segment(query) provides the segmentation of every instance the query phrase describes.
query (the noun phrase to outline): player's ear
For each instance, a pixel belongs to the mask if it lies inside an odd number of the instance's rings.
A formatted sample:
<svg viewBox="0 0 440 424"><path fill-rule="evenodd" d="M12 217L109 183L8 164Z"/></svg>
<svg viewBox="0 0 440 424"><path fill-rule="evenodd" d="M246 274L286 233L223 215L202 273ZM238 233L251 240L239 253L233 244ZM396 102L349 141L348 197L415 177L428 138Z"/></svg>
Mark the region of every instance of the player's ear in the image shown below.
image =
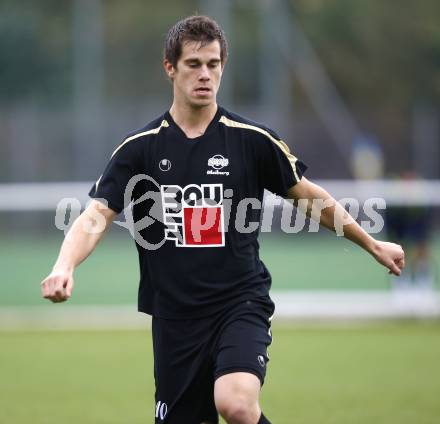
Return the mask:
<svg viewBox="0 0 440 424"><path fill-rule="evenodd" d="M163 61L163 65L165 72L170 79L173 79L175 71L175 69L171 62L169 60L165 59Z"/></svg>

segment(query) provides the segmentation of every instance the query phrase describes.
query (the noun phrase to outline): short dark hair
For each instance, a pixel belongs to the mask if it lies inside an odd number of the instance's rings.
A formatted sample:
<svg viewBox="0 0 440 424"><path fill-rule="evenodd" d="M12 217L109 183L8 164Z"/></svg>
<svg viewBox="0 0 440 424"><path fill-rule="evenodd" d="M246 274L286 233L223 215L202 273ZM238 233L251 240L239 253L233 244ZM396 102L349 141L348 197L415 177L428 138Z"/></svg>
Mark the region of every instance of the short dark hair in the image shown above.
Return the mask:
<svg viewBox="0 0 440 424"><path fill-rule="evenodd" d="M189 42L194 41L201 42L203 46L217 40L219 41L221 50L221 63L224 64L227 59L227 43L224 32L220 26L210 17L199 15L190 16L177 22L168 32L165 42L164 55L164 59L168 60L175 69L182 52L182 46L184 42Z"/></svg>

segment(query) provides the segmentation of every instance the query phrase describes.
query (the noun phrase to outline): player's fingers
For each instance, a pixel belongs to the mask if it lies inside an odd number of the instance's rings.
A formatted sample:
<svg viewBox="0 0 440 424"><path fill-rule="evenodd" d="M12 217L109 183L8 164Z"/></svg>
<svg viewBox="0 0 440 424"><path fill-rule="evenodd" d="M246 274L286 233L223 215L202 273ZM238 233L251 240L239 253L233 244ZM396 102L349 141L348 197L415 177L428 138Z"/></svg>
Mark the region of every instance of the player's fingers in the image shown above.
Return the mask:
<svg viewBox="0 0 440 424"><path fill-rule="evenodd" d="M64 301L67 299L65 299L60 295L57 294L52 296L51 295L50 300L54 303L59 303Z"/></svg>
<svg viewBox="0 0 440 424"><path fill-rule="evenodd" d="M68 297L66 291L64 287L64 279L59 279L56 283L54 287L54 299L60 302L63 301L67 300Z"/></svg>
<svg viewBox="0 0 440 424"><path fill-rule="evenodd" d="M399 276L401 275L401 271L399 267L393 262L391 263L390 263L388 267L390 271L390 273L395 274L393 275Z"/></svg>
<svg viewBox="0 0 440 424"><path fill-rule="evenodd" d="M74 282L73 278L69 278L65 280L64 286L66 293L67 297L69 297L73 294L72 293Z"/></svg>
<svg viewBox="0 0 440 424"><path fill-rule="evenodd" d="M54 295L54 286L55 282L54 282L53 278L48 278L46 282L47 291L46 298L51 299Z"/></svg>
<svg viewBox="0 0 440 424"><path fill-rule="evenodd" d="M42 296L43 298L47 298L49 293L49 289L47 280L43 280L40 287Z"/></svg>
<svg viewBox="0 0 440 424"><path fill-rule="evenodd" d="M59 302L63 302L68 299L64 292L64 288L63 290L56 291L54 296L53 299L54 301Z"/></svg>
<svg viewBox="0 0 440 424"><path fill-rule="evenodd" d="M399 259L404 262L403 263L404 265L405 261L405 252L402 247L402 246L399 245L400 250L399 255Z"/></svg>
<svg viewBox="0 0 440 424"><path fill-rule="evenodd" d="M47 287L47 292L45 297L52 301L53 302L57 302L62 300L63 299L63 295L62 280L53 277L48 279L46 283ZM62 290L59 289L61 288Z"/></svg>
<svg viewBox="0 0 440 424"><path fill-rule="evenodd" d="M73 284L73 280L70 274L59 274L57 275L51 275L46 278L41 284L41 290L43 297L48 299L55 303L66 301L70 296L72 290Z"/></svg>
<svg viewBox="0 0 440 424"><path fill-rule="evenodd" d="M43 296L47 298L50 294L51 286L51 279L49 278L44 279L41 284L41 289Z"/></svg>

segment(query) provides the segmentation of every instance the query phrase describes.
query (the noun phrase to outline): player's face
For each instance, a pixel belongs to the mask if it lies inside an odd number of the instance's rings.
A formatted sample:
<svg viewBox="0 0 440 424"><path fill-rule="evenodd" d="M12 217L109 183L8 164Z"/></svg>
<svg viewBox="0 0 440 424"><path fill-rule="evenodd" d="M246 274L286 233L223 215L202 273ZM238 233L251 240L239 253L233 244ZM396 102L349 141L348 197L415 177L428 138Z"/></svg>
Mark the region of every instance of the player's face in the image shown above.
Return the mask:
<svg viewBox="0 0 440 424"><path fill-rule="evenodd" d="M216 97L220 84L223 68L220 55L221 50L219 42L216 40L208 44L202 46L200 42L187 42L182 45L182 53L175 69L170 63L165 61L165 69L173 81L175 100L182 101L186 104L192 107L201 107L208 106L216 102Z"/></svg>

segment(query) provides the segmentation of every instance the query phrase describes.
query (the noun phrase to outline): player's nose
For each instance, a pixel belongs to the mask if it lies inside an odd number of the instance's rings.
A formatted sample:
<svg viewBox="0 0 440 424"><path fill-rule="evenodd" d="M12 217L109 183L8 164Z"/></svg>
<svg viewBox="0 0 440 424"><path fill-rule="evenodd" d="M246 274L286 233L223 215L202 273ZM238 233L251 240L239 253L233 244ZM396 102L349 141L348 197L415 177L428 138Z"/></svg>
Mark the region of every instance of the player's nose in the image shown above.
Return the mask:
<svg viewBox="0 0 440 424"><path fill-rule="evenodd" d="M201 80L205 81L210 79L209 71L208 66L204 65L201 68L199 76L199 80Z"/></svg>

